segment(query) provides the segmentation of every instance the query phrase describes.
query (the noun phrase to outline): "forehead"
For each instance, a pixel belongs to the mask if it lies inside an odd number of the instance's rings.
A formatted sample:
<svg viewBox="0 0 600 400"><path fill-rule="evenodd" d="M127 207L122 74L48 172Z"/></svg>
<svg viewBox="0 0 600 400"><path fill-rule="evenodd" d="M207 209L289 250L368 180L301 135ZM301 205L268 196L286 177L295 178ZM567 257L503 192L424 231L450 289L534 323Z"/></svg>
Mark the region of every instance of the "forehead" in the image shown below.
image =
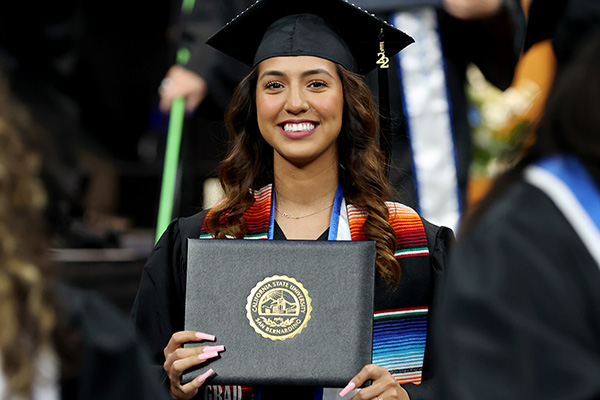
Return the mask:
<svg viewBox="0 0 600 400"><path fill-rule="evenodd" d="M261 61L258 66L259 77L264 73L270 71L274 71L286 74L303 73L311 71L312 72L325 71L336 78L338 77L337 68L335 63L326 59L312 56L282 56L280 57L274 57Z"/></svg>

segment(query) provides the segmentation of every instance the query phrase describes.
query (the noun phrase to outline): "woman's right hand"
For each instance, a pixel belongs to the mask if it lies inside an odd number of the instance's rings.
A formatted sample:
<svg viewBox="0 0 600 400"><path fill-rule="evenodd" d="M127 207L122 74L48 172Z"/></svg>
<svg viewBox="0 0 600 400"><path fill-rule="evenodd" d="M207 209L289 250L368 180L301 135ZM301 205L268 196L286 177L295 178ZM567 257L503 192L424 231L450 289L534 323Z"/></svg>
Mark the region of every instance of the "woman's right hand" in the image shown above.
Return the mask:
<svg viewBox="0 0 600 400"><path fill-rule="evenodd" d="M204 346L183 348L182 345L189 342L214 341L216 337L204 333L193 331L181 331L173 334L164 350L165 359L164 368L170 380L170 388L171 396L175 399L190 399L195 396L206 379L212 375L214 371L210 369L195 379L181 386L181 376L185 370L196 365L203 363L207 360L218 356L219 352L224 350L224 346Z"/></svg>

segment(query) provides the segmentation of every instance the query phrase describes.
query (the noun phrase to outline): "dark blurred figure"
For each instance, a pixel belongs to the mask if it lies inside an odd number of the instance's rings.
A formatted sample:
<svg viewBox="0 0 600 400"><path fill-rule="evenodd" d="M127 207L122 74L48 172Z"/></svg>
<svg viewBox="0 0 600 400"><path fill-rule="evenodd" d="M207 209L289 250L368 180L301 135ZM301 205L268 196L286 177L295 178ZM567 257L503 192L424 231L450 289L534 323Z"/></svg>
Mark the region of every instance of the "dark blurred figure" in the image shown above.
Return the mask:
<svg viewBox="0 0 600 400"><path fill-rule="evenodd" d="M33 150L29 139L36 136L37 127L30 116L13 98L0 74L0 399L163 399L168 398L147 366L149 361L123 316L110 305L98 297L57 283L55 266L49 263L46 250L48 243L44 212L47 199L39 173L41 160L40 153Z"/></svg>
<svg viewBox="0 0 600 400"><path fill-rule="evenodd" d="M492 84L503 90L510 86L525 36L525 19L519 0L356 0L355 4L377 12L385 19L415 38L415 43L392 59L389 68L392 146L390 180L399 193L401 202L414 208L429 221L456 229L466 205L466 195L471 159L471 132L468 121L465 86L467 65L474 63ZM377 75L371 74L371 88L377 94Z"/></svg>
<svg viewBox="0 0 600 400"><path fill-rule="evenodd" d="M6 73L12 90L29 108L39 123L48 133L37 137L43 152L41 173L52 205L48 210L51 226L62 235L67 235L73 221L83 215L84 175L79 166L76 153L81 137L80 109L72 94L72 76L78 60L77 42L82 32L78 2L52 4L44 2L27 3L17 2L3 2L0 6L0 66Z"/></svg>
<svg viewBox="0 0 600 400"><path fill-rule="evenodd" d="M79 64L74 79L78 88L77 95L82 107L82 121L85 128L95 140L116 160L137 161L139 139L149 128L151 114L155 109L158 99L156 88L168 66L170 45L168 35L169 30L180 2L176 0L132 1L125 2L113 0L98 2L79 2L85 29L80 50Z"/></svg>
<svg viewBox="0 0 600 400"><path fill-rule="evenodd" d="M184 66L175 64L175 55L172 56L172 65L167 72L159 88L160 100L160 109L165 113L169 111L173 100L177 97L184 97L186 104L186 111L191 115L182 146L182 157L184 161L183 182L180 215L186 215L201 210L203 193L202 184L206 178L216 177L216 166L225 154L227 138L223 120L225 111L235 87L250 70L247 66L205 44L206 40L222 26L252 4L254 0L196 0L191 11L181 13L174 34L174 41L178 48L185 48L189 53L189 59Z"/></svg>
<svg viewBox="0 0 600 400"><path fill-rule="evenodd" d="M67 0L48 2L35 0L31 2L4 1L0 3L0 67L7 75L13 93L25 103L44 132L38 139L42 150L42 178L51 201L48 213L57 239L55 245L70 247L104 247L117 245L117 239L111 232L86 226L85 215L89 185L96 172L83 165L81 155L92 154L103 160L104 164L118 170L121 162L137 162L137 141L148 128L151 113L157 102L155 89L167 64L167 42L166 33L171 15L171 2L166 0L142 4L127 2L86 2Z"/></svg>
<svg viewBox="0 0 600 400"><path fill-rule="evenodd" d="M558 64L563 65L571 60L576 52L600 26L600 2L592 0L532 0L530 7L525 47L527 51L533 44L547 39L551 39Z"/></svg>
<svg viewBox="0 0 600 400"><path fill-rule="evenodd" d="M437 352L440 356L441 399L595 399L600 398L600 164L600 46L599 24L578 27L577 32L588 32L569 44L577 56L562 58L562 65L537 130L537 140L523 160L499 178L487 196L464 222L457 247L454 252L435 325ZM578 15L597 22L598 14L592 17L589 13L597 2L589 1L585 12ZM559 13L563 21L558 25L568 24L571 13ZM569 2L567 10L573 5L580 1Z"/></svg>

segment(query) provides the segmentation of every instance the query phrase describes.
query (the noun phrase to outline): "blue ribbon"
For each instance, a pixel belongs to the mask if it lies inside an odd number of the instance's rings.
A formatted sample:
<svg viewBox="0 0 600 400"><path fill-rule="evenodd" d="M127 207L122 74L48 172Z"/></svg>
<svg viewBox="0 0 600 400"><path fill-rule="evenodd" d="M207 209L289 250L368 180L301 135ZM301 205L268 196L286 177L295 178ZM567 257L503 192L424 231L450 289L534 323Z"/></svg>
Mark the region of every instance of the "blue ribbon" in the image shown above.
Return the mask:
<svg viewBox="0 0 600 400"><path fill-rule="evenodd" d="M340 216L341 216L341 208L343 197L343 190L340 182L338 185L336 192L333 208L331 215L330 225L328 237L328 241L335 241L337 238L338 229Z"/></svg>
<svg viewBox="0 0 600 400"><path fill-rule="evenodd" d="M566 184L582 206L596 226L600 231L600 191L592 177L581 162L575 156L562 154L543 158L535 163L538 167L542 168L556 177Z"/></svg>

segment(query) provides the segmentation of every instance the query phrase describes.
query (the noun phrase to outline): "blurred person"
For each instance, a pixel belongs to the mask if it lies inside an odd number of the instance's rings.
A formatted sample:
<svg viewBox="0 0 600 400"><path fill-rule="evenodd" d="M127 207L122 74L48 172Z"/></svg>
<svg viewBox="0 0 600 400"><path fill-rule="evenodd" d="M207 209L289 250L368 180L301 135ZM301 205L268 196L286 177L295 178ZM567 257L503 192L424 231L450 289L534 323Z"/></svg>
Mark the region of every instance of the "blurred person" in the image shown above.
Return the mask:
<svg viewBox="0 0 600 400"><path fill-rule="evenodd" d="M600 25L600 3L593 0L550 0L546 1L536 0L531 0L525 45L525 51L529 50L533 45L545 40L550 40L559 68L568 63L586 41L590 37L595 33Z"/></svg>
<svg viewBox="0 0 600 400"><path fill-rule="evenodd" d="M595 399L600 397L600 173L600 35L597 24L583 44L577 41L570 43L576 55L568 61L564 60L536 131L536 141L521 162L498 178L488 195L466 218L460 230L458 245L454 250L434 325L435 349L439 359L440 396L446 399Z"/></svg>
<svg viewBox="0 0 600 400"><path fill-rule="evenodd" d="M480 69L488 81L503 90L510 86L524 40L525 22L523 11L519 0L355 0L355 4L375 12L415 38L415 44L391 59L389 71L390 89L391 139L391 156L390 179L393 185L400 193L400 201L414 208L423 216L434 223L456 229L466 205L471 155L471 133L467 114L468 108L465 87L467 66L472 63ZM368 80L373 91L377 93L375 75Z"/></svg>
<svg viewBox="0 0 600 400"><path fill-rule="evenodd" d="M133 196L121 196L121 179L136 170L138 139L149 127L150 113L158 98L155 90L167 61L166 31L169 14L170 0L155 1L143 18L139 18L139 4L128 3L61 1L54 3L36 0L30 2L0 1L0 67L6 74L12 93L24 103L45 133L38 138L42 159L42 178L50 200L47 211L54 231L54 247L115 247L121 244L115 231L122 231L130 216L116 217Z"/></svg>
<svg viewBox="0 0 600 400"><path fill-rule="evenodd" d="M221 110L221 114L214 117L222 118L235 87L248 71L248 67L236 60L224 54L213 49L204 42L223 25L249 6L255 2L250 0L196 0L190 13L181 13L175 30L180 39L175 41L177 45L189 51L189 58L184 66L175 64L169 68L159 88L160 102L160 109L164 112L168 112L174 99L182 96L186 101L186 109L189 113L194 111L207 99Z"/></svg>
<svg viewBox="0 0 600 400"><path fill-rule="evenodd" d="M163 399L167 396L155 383L154 377L147 368L147 357L124 318L114 307L94 295L62 285L57 280L57 266L50 263L47 252L48 241L44 213L47 202L47 196L39 174L42 162L40 153L34 150L31 141L39 135L38 128L27 111L12 96L4 79L0 75L0 399Z"/></svg>
<svg viewBox="0 0 600 400"><path fill-rule="evenodd" d="M215 180L217 163L224 157L226 150L227 135L224 123L225 111L235 87L249 71L248 67L231 57L215 50L205 43L212 33L252 4L254 0L196 0L190 12L181 12L174 28L175 36L174 42L177 47L186 49L189 58L185 64L175 64L169 67L162 81L158 91L160 98L159 108L164 113L169 112L173 100L178 97L184 97L187 117L182 146L182 190L180 197L179 215L185 215L190 212L196 212L200 203L210 203L210 198L219 195L207 185L207 180Z"/></svg>
<svg viewBox="0 0 600 400"><path fill-rule="evenodd" d="M32 5L13 2L1 2L0 7L0 70L4 73L13 96L17 97L33 112L38 124L45 128L45 134L37 137L42 156L40 173L44 183L45 190L51 201L47 210L51 225L63 242L72 242L71 229L74 222L82 218L86 176L78 161L77 150L81 144L81 128L80 109L71 92L71 80L77 60L78 38L82 32L79 22L79 7L64 2L57 5L40 5L32 12L28 12Z"/></svg>

